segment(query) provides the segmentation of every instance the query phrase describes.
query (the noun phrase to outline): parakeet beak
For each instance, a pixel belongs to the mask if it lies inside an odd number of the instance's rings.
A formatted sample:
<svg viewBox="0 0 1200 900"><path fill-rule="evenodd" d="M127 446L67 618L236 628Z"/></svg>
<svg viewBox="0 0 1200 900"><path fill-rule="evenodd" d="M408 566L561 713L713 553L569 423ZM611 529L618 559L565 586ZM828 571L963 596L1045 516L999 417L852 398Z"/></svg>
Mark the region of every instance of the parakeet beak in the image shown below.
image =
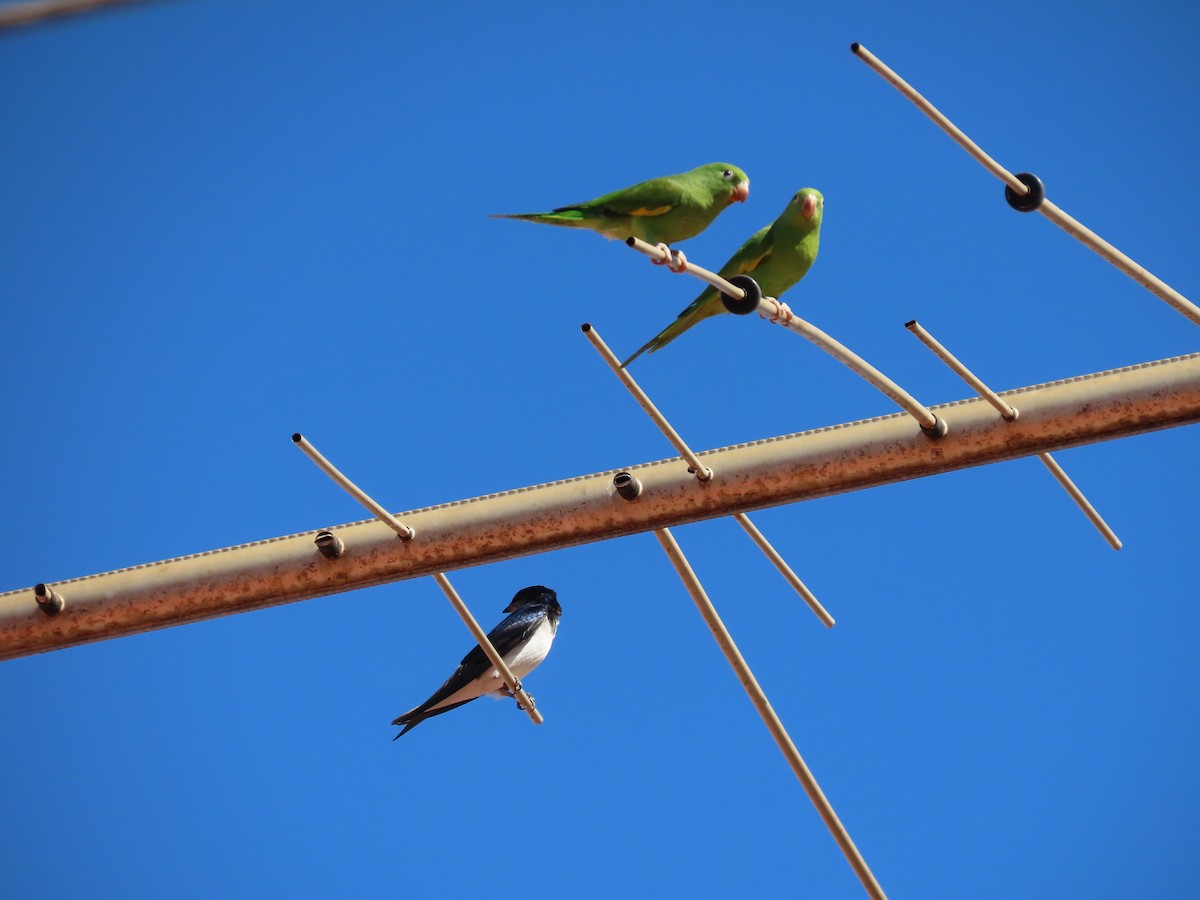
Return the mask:
<svg viewBox="0 0 1200 900"><path fill-rule="evenodd" d="M807 219L811 219L819 207L819 203L817 198L811 194L806 196L802 202L801 213Z"/></svg>
<svg viewBox="0 0 1200 900"><path fill-rule="evenodd" d="M750 183L748 179L741 182L735 187L731 197L731 202L743 202L748 198L750 189Z"/></svg>

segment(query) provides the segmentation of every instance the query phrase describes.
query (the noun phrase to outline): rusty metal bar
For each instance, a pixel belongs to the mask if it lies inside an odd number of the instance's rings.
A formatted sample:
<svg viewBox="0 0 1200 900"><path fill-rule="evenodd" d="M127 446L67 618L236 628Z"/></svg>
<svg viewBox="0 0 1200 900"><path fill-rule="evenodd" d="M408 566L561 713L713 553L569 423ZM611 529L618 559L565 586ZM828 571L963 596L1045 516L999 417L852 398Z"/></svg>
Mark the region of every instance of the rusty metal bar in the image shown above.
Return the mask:
<svg viewBox="0 0 1200 900"><path fill-rule="evenodd" d="M886 896L777 715L675 539L668 529L657 529L654 533L719 646L774 740L828 829L870 897L885 900Z"/></svg>
<svg viewBox="0 0 1200 900"><path fill-rule="evenodd" d="M17 27L36 23L47 19L96 10L107 7L130 5L139 0L28 0L28 2L11 3L0 6L0 29Z"/></svg>
<svg viewBox="0 0 1200 900"><path fill-rule="evenodd" d="M954 431L935 443L914 432L907 414L900 413L709 451L702 455L721 476L700 484L672 458L402 513L421 539L401 543L390 528L372 519L335 528L345 552L330 560L314 545L316 530L85 577L43 581L66 598L66 609L52 617L40 612L31 586L0 594L0 659L8 658L225 615L722 516L881 485L1200 421L1200 353L1000 393L1022 412L1017 422L1003 422L987 402L976 397L933 408L953 415ZM625 470L645 488L634 503L620 498L612 478Z"/></svg>

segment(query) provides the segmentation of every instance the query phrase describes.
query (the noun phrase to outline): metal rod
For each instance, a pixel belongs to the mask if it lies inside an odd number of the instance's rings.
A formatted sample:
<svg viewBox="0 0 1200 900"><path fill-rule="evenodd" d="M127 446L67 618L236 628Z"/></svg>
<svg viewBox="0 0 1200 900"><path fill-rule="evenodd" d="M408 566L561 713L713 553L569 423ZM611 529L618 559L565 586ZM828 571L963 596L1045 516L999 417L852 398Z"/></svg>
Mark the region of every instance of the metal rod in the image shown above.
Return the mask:
<svg viewBox="0 0 1200 900"><path fill-rule="evenodd" d="M410 541L415 533L412 528L402 523L360 489L334 466L306 439L299 433L293 433L292 441L320 468L336 483L373 514L382 522L392 528L403 541Z"/></svg>
<svg viewBox="0 0 1200 900"><path fill-rule="evenodd" d="M862 45L857 42L851 45L851 51L911 101L949 136L989 171L1023 197L1028 191L1028 187L986 153L960 130L922 95Z"/></svg>
<svg viewBox="0 0 1200 900"><path fill-rule="evenodd" d="M372 519L333 528L347 547L341 558L327 559L312 542L319 529L83 577L65 578L51 572L39 579L68 599L64 611L51 619L38 610L27 585L0 595L0 660L497 561L916 478L1200 421L1200 353L1005 392L1005 397L1022 411L1018 422L1003 422L987 402L976 397L934 407L936 413L953 415L955 440L935 443L913 434L909 416L899 413L708 451L702 455L721 475L700 489L675 457L402 513L420 537L403 544ZM644 486L634 503L619 497L612 478L624 470Z"/></svg>
<svg viewBox="0 0 1200 900"><path fill-rule="evenodd" d="M131 4L137 0L29 0L29 2L11 3L0 6L0 29L32 24L49 18L90 11L106 7Z"/></svg>
<svg viewBox="0 0 1200 900"><path fill-rule="evenodd" d="M786 760L869 896L873 898L886 898L885 894L781 722L670 531L657 528L654 533L726 658Z"/></svg>
<svg viewBox="0 0 1200 900"><path fill-rule="evenodd" d="M678 434L628 372L620 366L620 362L592 326L586 322L582 327L583 332L610 368L667 439L687 462L694 473L697 480L707 482L714 476L712 469L704 465Z"/></svg>
<svg viewBox="0 0 1200 900"><path fill-rule="evenodd" d="M982 397L993 406L1006 421L1016 421L1019 411L1007 403L989 388L925 329L915 319L906 323L905 327L940 358L943 362Z"/></svg>
<svg viewBox="0 0 1200 900"><path fill-rule="evenodd" d="M1045 217L1164 301L1195 324L1200 325L1200 308L1170 286L1046 199L1037 208ZM1020 196L1026 195L1029 189L1023 182L987 154L905 81L859 43L853 43L850 48L855 54L911 101L949 136L993 174Z"/></svg>
<svg viewBox="0 0 1200 900"><path fill-rule="evenodd" d="M788 328L802 335L871 384L912 415L921 427L931 437L939 438L945 434L946 427L926 408L891 380L839 342L815 326L795 315L786 304L774 298L763 297L758 306L759 316ZM747 292L714 273L687 260L679 270L696 276L721 292L739 300L744 299ZM625 241L628 246L656 261L661 261L665 258L662 249L632 236Z"/></svg>
<svg viewBox="0 0 1200 900"><path fill-rule="evenodd" d="M1122 549L1122 542L1064 471L1048 452L1043 452L1036 455L1070 496L1114 550Z"/></svg>
<svg viewBox="0 0 1200 900"><path fill-rule="evenodd" d="M543 724L544 718L537 709L533 699L523 688L519 681L498 652L446 576L440 572L435 572L432 576L471 633L510 691L534 724Z"/></svg>
<svg viewBox="0 0 1200 900"><path fill-rule="evenodd" d="M1000 413L1001 417L1010 422L1017 421L1020 411L1006 402L989 388L926 330L914 320L906 323L906 328L916 336ZM1041 452L1038 456L1110 545L1115 549L1121 549L1122 543L1112 530L1048 452Z"/></svg>
<svg viewBox="0 0 1200 900"><path fill-rule="evenodd" d="M828 629L836 624L834 619L754 524L745 513L735 513L733 517L766 556Z"/></svg>
<svg viewBox="0 0 1200 900"><path fill-rule="evenodd" d="M924 432L930 437L939 438L945 435L949 425L944 418L940 419L894 382L841 343L820 329L798 316L783 302L771 297L764 297L759 301L758 312L760 317L800 334L853 371L892 400L916 420Z"/></svg>
<svg viewBox="0 0 1200 900"><path fill-rule="evenodd" d="M1069 215L1047 199L1037 208L1045 217L1164 301L1195 324L1200 325L1200 308L1163 281Z"/></svg>
<svg viewBox="0 0 1200 900"><path fill-rule="evenodd" d="M745 297L745 292L740 288L732 284L721 276L692 262L685 260L677 271L690 274L707 283L721 292L740 300ZM660 246L650 244L636 237L626 238L626 244L638 252L661 264L671 259L671 253L663 251Z"/></svg>

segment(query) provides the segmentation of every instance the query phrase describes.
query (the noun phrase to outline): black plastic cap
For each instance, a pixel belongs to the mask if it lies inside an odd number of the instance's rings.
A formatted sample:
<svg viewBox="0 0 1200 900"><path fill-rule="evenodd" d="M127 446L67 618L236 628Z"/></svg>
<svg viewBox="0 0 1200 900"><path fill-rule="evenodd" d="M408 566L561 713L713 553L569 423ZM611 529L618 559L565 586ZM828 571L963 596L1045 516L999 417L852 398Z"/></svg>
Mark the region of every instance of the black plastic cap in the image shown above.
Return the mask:
<svg viewBox="0 0 1200 900"><path fill-rule="evenodd" d="M1035 175L1031 173L1019 173L1014 176L1030 190L1024 195L1019 195L1009 186L1005 187L1005 199L1012 208L1018 211L1027 213L1037 210L1045 200L1045 189L1041 180Z"/></svg>
<svg viewBox="0 0 1200 900"><path fill-rule="evenodd" d="M65 607L64 599L44 583L38 583L34 588L35 600L39 609L48 616L53 616L62 612Z"/></svg>
<svg viewBox="0 0 1200 900"><path fill-rule="evenodd" d="M621 472L613 477L613 485L619 496L626 500L631 501L637 498L640 494L642 490L642 486L639 480L634 476L627 472Z"/></svg>
<svg viewBox="0 0 1200 900"><path fill-rule="evenodd" d="M320 553L327 559L335 559L340 557L344 551L344 544L331 530L323 530L317 533L314 542Z"/></svg>
<svg viewBox="0 0 1200 900"><path fill-rule="evenodd" d="M745 291L745 296L741 299L736 299L722 292L721 298L726 310L736 315L745 315L755 312L763 295L758 283L750 275L740 274L727 279L733 285Z"/></svg>

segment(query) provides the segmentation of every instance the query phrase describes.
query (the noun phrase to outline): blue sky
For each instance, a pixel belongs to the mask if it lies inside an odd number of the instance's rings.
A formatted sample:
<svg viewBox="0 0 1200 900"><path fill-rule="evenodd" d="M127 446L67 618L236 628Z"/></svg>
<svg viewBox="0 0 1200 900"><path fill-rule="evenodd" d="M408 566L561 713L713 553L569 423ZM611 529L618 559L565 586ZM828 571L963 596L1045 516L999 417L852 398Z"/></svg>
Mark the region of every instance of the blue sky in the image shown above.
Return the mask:
<svg viewBox="0 0 1200 900"><path fill-rule="evenodd" d="M786 300L930 404L968 393L901 325L916 317L997 390L1196 351L1196 328L1045 220L1009 210L1001 186L847 50L861 40L1012 170L1037 171L1055 202L1194 300L1200 292L1195 223L1199 7L1186 4L1009 4L1003 12L956 3L913 9L847 2L823 11L791 3L434 6L180 0L0 35L0 374L3 378L0 504L7 518L0 591L361 519L363 513L290 445L299 430L390 509L414 508L665 457L671 452L578 332L590 320L619 355L637 348L688 303L699 287L593 235L487 218L489 213L547 208L718 159L748 171L752 195L683 249L714 269L804 185L827 198L820 259ZM501 891L535 897L636 895L858 897L860 887L756 716L652 536L641 536L456 572L454 582L486 628L522 585L554 586L566 612L551 658L527 681L547 719L536 729L508 703L477 702L392 741L389 721L437 688L471 642L431 580L407 582L0 664L0 891L7 896L456 896ZM806 760L891 897L1192 897L1200 871L1195 562L1195 428L1060 452L1057 457L1127 544L1113 553L1032 458L758 513L755 519L840 622L826 632L728 519L675 531ZM693 447L703 449L888 413L890 402L801 339L755 319L716 318L635 366L635 375Z"/></svg>

